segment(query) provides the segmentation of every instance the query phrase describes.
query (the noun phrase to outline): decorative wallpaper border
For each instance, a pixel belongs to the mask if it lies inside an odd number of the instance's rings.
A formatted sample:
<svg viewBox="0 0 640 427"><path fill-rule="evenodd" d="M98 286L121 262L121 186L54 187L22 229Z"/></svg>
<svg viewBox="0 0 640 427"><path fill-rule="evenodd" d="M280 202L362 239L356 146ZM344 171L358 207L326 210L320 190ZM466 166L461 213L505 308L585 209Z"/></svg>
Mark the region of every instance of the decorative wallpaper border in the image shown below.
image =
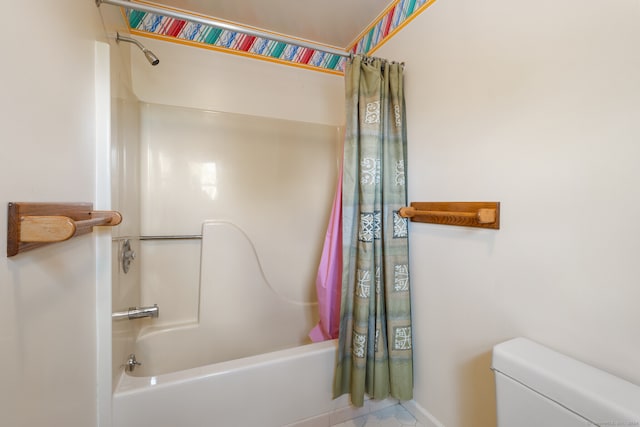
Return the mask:
<svg viewBox="0 0 640 427"><path fill-rule="evenodd" d="M285 43L216 28L202 24L189 22L153 13L126 9L125 14L128 25L133 34L220 51L323 72L342 75L346 61L345 57ZM371 53L383 44L410 21L432 4L436 0L395 0L356 40L346 52L359 53Z"/></svg>
<svg viewBox="0 0 640 427"><path fill-rule="evenodd" d="M434 3L437 0L396 0L359 36L355 39L357 40L350 45L348 51L355 54L369 54L374 52L412 20Z"/></svg>
<svg viewBox="0 0 640 427"><path fill-rule="evenodd" d="M220 29L205 25L185 21L148 12L144 12L126 9L126 18L132 33L139 35L157 38L240 55L254 57L265 60L338 74L342 74L346 58L341 56L280 42Z"/></svg>

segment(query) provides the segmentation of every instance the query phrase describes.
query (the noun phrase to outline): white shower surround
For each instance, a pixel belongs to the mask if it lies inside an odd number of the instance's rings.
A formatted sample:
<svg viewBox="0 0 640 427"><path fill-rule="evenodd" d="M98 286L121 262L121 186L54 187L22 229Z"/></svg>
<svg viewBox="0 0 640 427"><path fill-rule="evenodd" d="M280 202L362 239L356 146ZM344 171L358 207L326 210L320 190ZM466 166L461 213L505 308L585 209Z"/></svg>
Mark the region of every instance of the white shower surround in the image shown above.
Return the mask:
<svg viewBox="0 0 640 427"><path fill-rule="evenodd" d="M247 233L260 259L261 267L274 290L285 299L302 302L315 300L314 282L336 184L339 153L339 128L332 126L143 103L141 110L141 235L169 235L200 234L203 222L212 220L232 222ZM141 304L159 304L161 316L153 325L167 327L197 321L200 296L199 258L200 246L199 241L142 241L140 249Z"/></svg>
<svg viewBox="0 0 640 427"><path fill-rule="evenodd" d="M200 258L200 299L198 320L180 325L149 327L142 330L136 341L134 353L143 364L132 373L137 376L156 376L178 371L242 358L299 346L309 343L308 333L318 320L316 303L297 302L283 297L274 290L264 276L258 255L248 235L233 223L221 221L206 221L202 228L202 248Z"/></svg>
<svg viewBox="0 0 640 427"><path fill-rule="evenodd" d="M347 396L333 401L332 386L337 344L336 340L304 345L306 334L315 320L316 305L295 303L277 296L264 282L258 259L248 237L236 226L227 222L208 221L203 225L200 320L192 324L143 332L136 344L135 353L143 365L130 373L122 373L114 394L114 425L121 427L152 425L156 427L173 427L177 425L238 427L257 426L266 427L328 425L395 403L391 400L375 403L368 402L364 409L351 408ZM243 300L243 295L254 296L244 307L228 303L234 300Z"/></svg>
<svg viewBox="0 0 640 427"><path fill-rule="evenodd" d="M141 235L202 234L202 241L141 241L138 258L141 278L141 304L160 304L160 318L141 322L142 328L132 350L143 364L131 375L121 372L114 389L113 409L114 425L121 427L142 425L169 426L179 425L280 426L309 418L328 416L340 408L350 411L347 398L331 400L331 386L336 343L309 344L308 333L317 321L314 280L337 176L339 131L338 127L158 105L144 104L141 110L142 136L141 153Z"/></svg>

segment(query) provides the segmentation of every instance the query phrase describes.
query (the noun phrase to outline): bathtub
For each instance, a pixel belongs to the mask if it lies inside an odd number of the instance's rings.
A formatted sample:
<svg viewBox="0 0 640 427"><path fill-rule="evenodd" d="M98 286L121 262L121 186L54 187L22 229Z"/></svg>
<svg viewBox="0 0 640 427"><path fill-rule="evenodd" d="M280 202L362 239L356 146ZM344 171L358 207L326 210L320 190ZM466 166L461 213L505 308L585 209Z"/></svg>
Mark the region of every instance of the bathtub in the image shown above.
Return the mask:
<svg viewBox="0 0 640 427"><path fill-rule="evenodd" d="M279 427L296 424L308 419L325 416L349 405L344 399L333 401L331 393L336 350L336 342L333 340L189 369L155 376L133 376L123 373L113 398L113 427L138 427L142 426L165 427Z"/></svg>
<svg viewBox="0 0 640 427"><path fill-rule="evenodd" d="M143 365L132 372L122 372L113 394L113 427L120 427L201 427L274 427L312 425L329 425L329 414L349 414L349 403L346 397L332 401L332 386L337 344L335 340L310 344L307 335L317 318L315 305L288 300L272 289L266 279L254 248L248 236L234 224L223 222L206 222L203 227L199 319L194 324L144 329L136 341L134 352ZM230 304L231 301L243 301L243 305Z"/></svg>

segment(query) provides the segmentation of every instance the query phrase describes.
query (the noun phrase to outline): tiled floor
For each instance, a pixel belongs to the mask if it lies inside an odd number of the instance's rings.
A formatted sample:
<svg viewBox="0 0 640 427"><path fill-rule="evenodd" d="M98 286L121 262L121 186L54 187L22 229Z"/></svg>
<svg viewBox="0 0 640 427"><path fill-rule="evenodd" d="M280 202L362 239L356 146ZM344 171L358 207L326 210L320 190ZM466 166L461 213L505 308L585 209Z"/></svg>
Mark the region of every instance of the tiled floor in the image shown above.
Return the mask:
<svg viewBox="0 0 640 427"><path fill-rule="evenodd" d="M372 413L332 426L335 427L424 427L422 423L417 422L413 416L400 405L394 405Z"/></svg>

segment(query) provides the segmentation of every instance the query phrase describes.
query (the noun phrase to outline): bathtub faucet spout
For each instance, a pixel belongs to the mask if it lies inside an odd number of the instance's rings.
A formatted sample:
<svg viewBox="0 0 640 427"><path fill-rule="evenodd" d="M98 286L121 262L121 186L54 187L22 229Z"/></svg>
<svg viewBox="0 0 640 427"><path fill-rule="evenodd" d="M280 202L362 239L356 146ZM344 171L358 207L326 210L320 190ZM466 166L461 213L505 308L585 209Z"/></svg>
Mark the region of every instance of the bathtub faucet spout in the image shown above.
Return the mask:
<svg viewBox="0 0 640 427"><path fill-rule="evenodd" d="M112 319L115 320L130 319L135 319L148 317L157 318L159 315L159 308L157 304L152 305L154 306L136 307L130 307L127 311L123 311L117 312L112 313Z"/></svg>

